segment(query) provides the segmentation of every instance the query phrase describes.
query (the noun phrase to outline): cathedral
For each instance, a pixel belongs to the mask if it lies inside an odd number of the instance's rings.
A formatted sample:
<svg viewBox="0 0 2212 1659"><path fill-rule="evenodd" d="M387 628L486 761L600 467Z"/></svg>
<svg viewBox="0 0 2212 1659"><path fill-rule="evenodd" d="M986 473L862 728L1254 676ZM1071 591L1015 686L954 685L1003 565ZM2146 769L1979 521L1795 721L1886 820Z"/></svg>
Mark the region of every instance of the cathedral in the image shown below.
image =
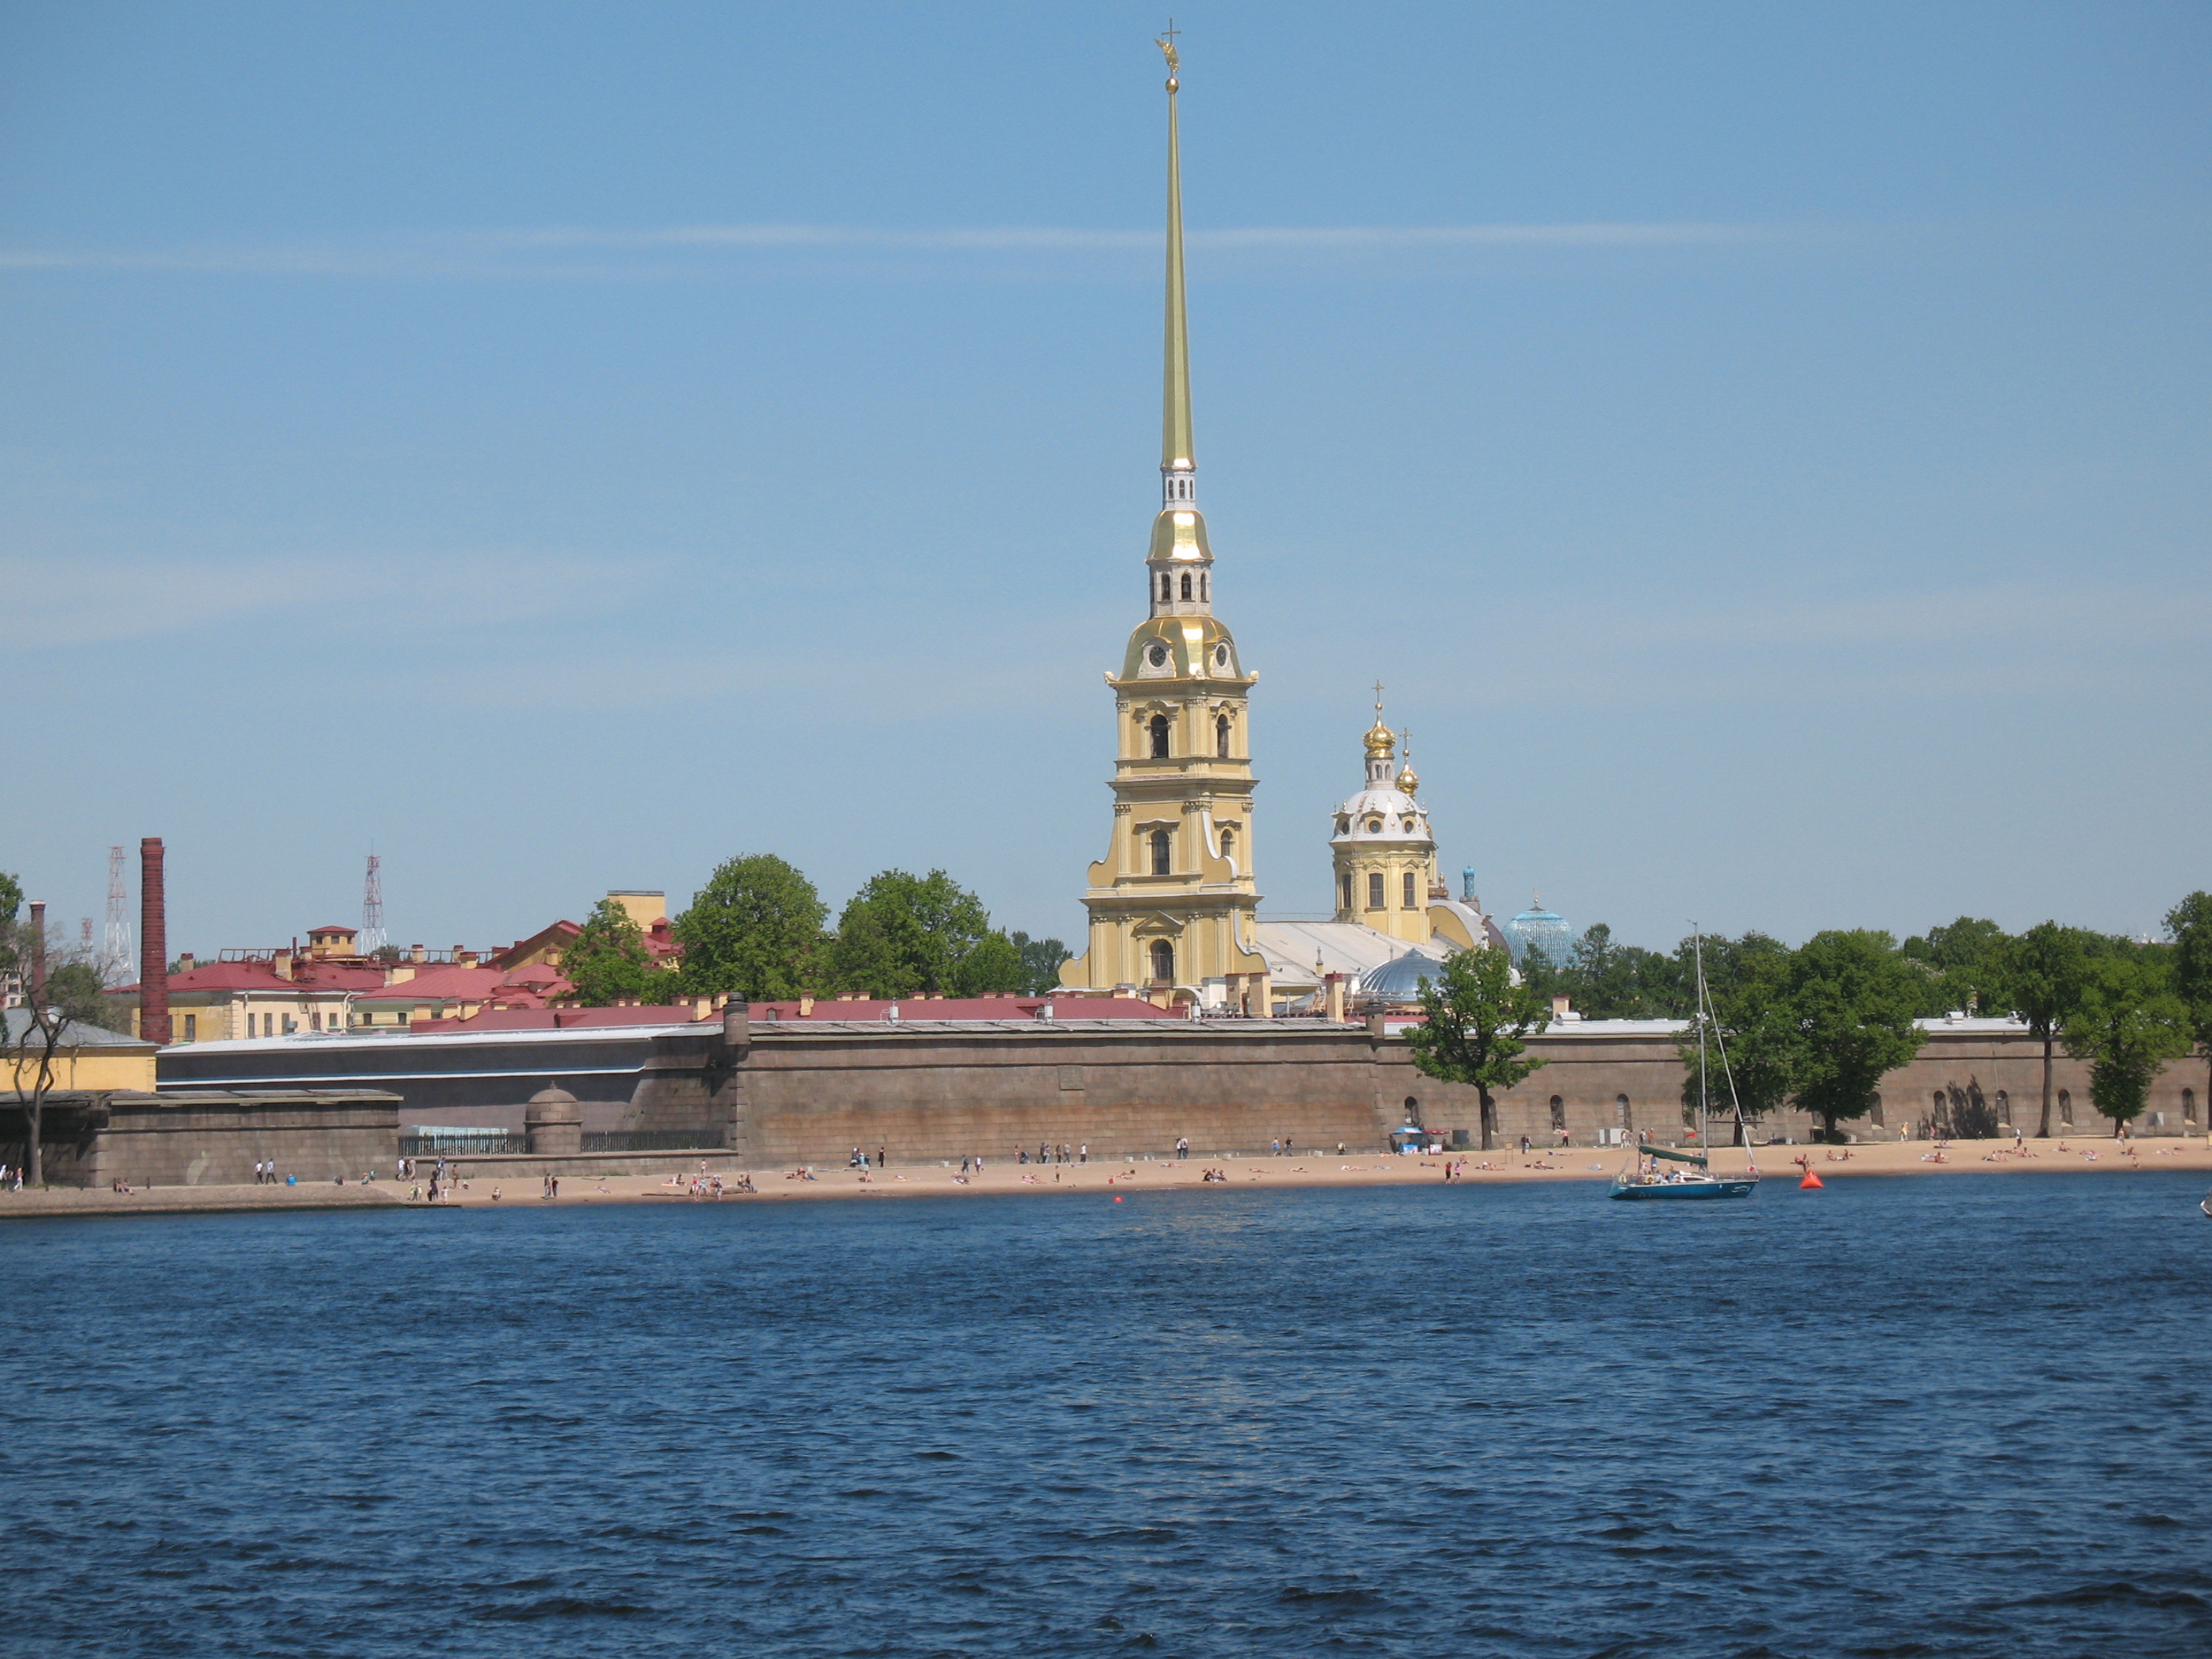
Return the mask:
<svg viewBox="0 0 2212 1659"><path fill-rule="evenodd" d="M1117 752L1112 786L1114 824L1105 856L1089 867L1087 948L1064 965L1061 983L1072 988L1133 990L1164 1006L1257 1016L1322 1011L1333 975L1339 994L1381 993L1457 949L1504 941L1469 890L1455 901L1438 877L1435 842L1409 757L1398 766L1399 739L1380 718L1365 737L1365 785L1336 809L1331 842L1335 909L1333 917L1262 918L1257 882L1248 708L1258 673L1245 671L1232 635L1213 613L1213 556L1196 495L1185 300L1175 53L1170 49L1162 496L1146 561L1148 617L1130 635L1120 672L1105 675L1115 701Z"/></svg>

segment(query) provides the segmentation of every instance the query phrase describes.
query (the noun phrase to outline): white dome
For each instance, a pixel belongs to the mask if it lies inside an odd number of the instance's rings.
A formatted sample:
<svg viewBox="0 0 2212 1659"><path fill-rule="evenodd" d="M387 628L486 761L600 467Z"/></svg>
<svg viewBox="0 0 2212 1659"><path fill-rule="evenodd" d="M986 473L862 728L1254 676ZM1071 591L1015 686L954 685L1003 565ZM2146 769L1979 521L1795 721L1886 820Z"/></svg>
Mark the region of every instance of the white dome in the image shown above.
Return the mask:
<svg viewBox="0 0 2212 1659"><path fill-rule="evenodd" d="M1338 805L1336 815L1343 825L1333 837L1333 841L1429 841L1431 837L1426 811L1413 798L1391 787L1370 787ZM1369 825L1380 820L1381 829L1370 829Z"/></svg>

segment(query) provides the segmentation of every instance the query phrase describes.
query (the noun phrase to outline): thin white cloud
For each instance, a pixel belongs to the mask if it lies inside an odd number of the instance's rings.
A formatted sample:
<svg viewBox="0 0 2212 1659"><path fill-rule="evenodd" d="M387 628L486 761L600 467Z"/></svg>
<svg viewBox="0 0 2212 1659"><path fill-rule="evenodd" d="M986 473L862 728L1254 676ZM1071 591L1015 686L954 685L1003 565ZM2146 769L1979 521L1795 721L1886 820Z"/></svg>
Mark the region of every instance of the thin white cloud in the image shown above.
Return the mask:
<svg viewBox="0 0 2212 1659"><path fill-rule="evenodd" d="M648 277L702 273L702 266L658 264L649 256L815 252L977 254L1143 253L1158 247L1158 231L1036 227L914 229L777 224L704 224L634 229L558 227L398 236L350 242L133 250L0 248L0 270L376 277ZM1628 249L1715 246L1800 239L1813 233L1799 228L1688 222L1432 226L1270 227L1191 231L1187 240L1195 251L1336 255L1507 248ZM633 258L582 267L538 257L586 251Z"/></svg>

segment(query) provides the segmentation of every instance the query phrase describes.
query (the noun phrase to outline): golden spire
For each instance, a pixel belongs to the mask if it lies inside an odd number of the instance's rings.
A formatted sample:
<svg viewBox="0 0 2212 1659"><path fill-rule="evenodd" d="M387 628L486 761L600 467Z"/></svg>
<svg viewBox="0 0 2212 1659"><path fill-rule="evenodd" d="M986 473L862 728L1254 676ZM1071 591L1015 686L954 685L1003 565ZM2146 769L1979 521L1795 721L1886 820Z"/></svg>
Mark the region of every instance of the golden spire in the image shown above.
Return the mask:
<svg viewBox="0 0 2212 1659"><path fill-rule="evenodd" d="M1169 97L1169 146L1164 401L1163 471L1188 472L1194 470L1186 321L1176 93L1179 87L1179 58L1174 43L1176 33L1171 18L1166 35L1157 41L1164 54L1170 72L1165 86Z"/></svg>

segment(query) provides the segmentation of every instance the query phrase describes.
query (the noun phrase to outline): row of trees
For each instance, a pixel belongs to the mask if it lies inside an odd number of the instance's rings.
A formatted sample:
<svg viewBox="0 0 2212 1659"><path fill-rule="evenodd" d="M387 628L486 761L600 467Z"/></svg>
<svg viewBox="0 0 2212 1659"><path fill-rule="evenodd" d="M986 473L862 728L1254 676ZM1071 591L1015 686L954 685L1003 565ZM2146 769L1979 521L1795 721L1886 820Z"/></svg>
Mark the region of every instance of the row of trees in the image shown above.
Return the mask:
<svg viewBox="0 0 2212 1659"><path fill-rule="evenodd" d="M2046 921L2013 936L1989 921L1965 917L1903 942L1876 930L1825 931L1794 950L1759 932L1701 941L1710 1007L1705 1029L1725 1042L1737 1100L1750 1118L1791 1103L1819 1117L1828 1137L1876 1105L1882 1076L1911 1060L1923 1041L1914 1021L1952 1010L2018 1015L2044 1046L2039 1136L2051 1133L2053 1060L2059 1050L2089 1063L2091 1097L2100 1114L2124 1123L2140 1115L2161 1066L2195 1050L2208 1060L2208 1099L2212 1099L2212 894L2196 891L2166 914L2165 940L2145 943ZM1516 986L1498 951L1461 953L1424 992L1426 1027L1411 1035L1416 1062L1427 1073L1478 1089L1486 1147L1494 1136L1493 1091L1513 1087L1543 1062L1526 1058L1526 1037L1546 1030L1552 996L1565 991L1592 1018L1677 1018L1693 1021L1679 1042L1688 1071L1685 1106L1694 1104L1699 1028L1695 982L1700 942L1686 939L1671 955L1616 944L1601 924L1588 930L1562 964L1531 951Z"/></svg>
<svg viewBox="0 0 2212 1659"><path fill-rule="evenodd" d="M825 926L830 913L813 884L796 867L774 854L750 854L723 863L671 926L684 950L680 966L671 970L653 963L638 926L611 900L598 903L562 957L562 971L586 1005L601 1006L631 998L651 1001L724 994L755 1001L852 994L884 999L1044 993L1052 989L1070 952L1060 940L996 930L980 899L939 869L921 877L894 868L872 877L844 907L833 930Z"/></svg>

